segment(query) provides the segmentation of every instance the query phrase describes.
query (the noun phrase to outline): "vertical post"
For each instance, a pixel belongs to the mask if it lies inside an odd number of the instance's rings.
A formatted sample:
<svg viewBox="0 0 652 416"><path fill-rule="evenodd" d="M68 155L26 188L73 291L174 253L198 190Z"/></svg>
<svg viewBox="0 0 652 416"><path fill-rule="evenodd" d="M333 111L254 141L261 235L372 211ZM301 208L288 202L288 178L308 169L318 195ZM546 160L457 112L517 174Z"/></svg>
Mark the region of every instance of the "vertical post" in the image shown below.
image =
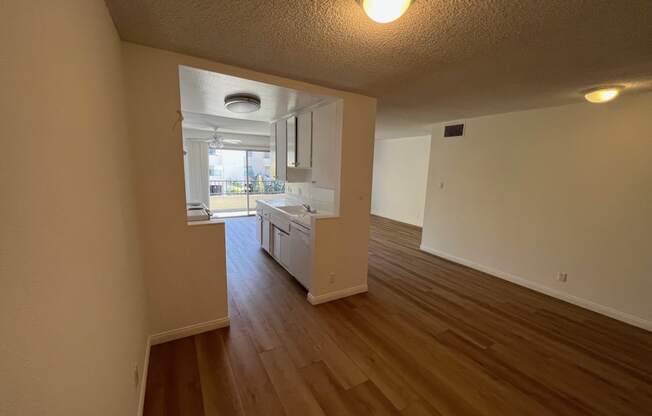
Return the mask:
<svg viewBox="0 0 652 416"><path fill-rule="evenodd" d="M250 190L249 185L250 187L249 173L248 169L249 167L249 150L245 150L245 187L246 207L247 215L250 215Z"/></svg>

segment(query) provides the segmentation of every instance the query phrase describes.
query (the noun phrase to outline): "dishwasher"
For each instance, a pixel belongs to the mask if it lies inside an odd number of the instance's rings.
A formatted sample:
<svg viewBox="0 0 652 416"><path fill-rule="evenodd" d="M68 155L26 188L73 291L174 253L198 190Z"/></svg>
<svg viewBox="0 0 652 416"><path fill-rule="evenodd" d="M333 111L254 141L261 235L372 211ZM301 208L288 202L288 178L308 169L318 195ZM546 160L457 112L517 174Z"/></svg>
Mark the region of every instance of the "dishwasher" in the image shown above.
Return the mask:
<svg viewBox="0 0 652 416"><path fill-rule="evenodd" d="M308 290L310 290L311 276L311 230L293 222L290 225L290 248L291 252L289 264L289 272Z"/></svg>

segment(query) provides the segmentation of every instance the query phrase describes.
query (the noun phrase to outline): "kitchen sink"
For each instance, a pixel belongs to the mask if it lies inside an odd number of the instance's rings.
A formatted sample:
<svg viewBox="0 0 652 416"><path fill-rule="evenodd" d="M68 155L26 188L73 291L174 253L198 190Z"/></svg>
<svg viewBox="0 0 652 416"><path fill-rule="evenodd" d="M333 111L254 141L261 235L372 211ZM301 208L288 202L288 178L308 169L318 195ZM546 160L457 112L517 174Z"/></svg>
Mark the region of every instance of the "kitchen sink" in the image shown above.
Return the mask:
<svg viewBox="0 0 652 416"><path fill-rule="evenodd" d="M296 206L286 206L276 207L280 210L290 215L296 216L308 214L307 213L306 207L299 205Z"/></svg>

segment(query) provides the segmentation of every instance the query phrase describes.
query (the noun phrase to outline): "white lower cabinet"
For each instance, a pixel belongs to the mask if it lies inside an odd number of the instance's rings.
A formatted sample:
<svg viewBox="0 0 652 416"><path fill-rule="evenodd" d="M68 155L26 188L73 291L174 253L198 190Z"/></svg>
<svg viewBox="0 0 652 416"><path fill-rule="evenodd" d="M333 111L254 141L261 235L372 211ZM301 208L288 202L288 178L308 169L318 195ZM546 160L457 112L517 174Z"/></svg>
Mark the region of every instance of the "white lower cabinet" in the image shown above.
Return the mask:
<svg viewBox="0 0 652 416"><path fill-rule="evenodd" d="M311 286L310 270L311 258L311 239L310 230L293 223L290 226L290 245L291 256L289 260L289 271L306 289L310 290Z"/></svg>
<svg viewBox="0 0 652 416"><path fill-rule="evenodd" d="M263 244L262 228L263 224L262 216L260 215L256 215L256 238L260 246L264 245Z"/></svg>
<svg viewBox="0 0 652 416"><path fill-rule="evenodd" d="M311 263L312 239L310 228L290 221L288 217L275 209L267 206L263 203L258 202L256 219L257 223L257 238L262 248L269 253L272 257L304 286L307 290L311 290Z"/></svg>
<svg viewBox="0 0 652 416"><path fill-rule="evenodd" d="M283 231L275 227L274 228L273 251L273 256L286 270L289 266L290 258L289 235Z"/></svg>
<svg viewBox="0 0 652 416"><path fill-rule="evenodd" d="M271 248L272 244L270 233L270 222L267 218L263 217L262 219L261 234L262 234L261 245L264 250L271 254Z"/></svg>

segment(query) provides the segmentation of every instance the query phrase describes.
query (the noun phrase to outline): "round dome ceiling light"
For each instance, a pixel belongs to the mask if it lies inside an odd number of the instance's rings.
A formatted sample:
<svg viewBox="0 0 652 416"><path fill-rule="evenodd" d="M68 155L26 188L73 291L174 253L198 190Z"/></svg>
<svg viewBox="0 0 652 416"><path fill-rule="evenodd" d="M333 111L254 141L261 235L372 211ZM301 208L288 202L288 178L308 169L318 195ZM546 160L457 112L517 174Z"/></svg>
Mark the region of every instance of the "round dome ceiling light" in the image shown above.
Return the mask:
<svg viewBox="0 0 652 416"><path fill-rule="evenodd" d="M240 93L236 94L233 94L226 96L224 101L226 109L232 112L237 113L248 113L253 112L259 110L261 106L261 102L260 98L252 94Z"/></svg>
<svg viewBox="0 0 652 416"><path fill-rule="evenodd" d="M619 86L612 86L610 87L603 87L595 89L589 91L584 95L585 99L591 103L605 103L610 101L616 98L620 93L623 87Z"/></svg>
<svg viewBox="0 0 652 416"><path fill-rule="evenodd" d="M379 23L388 23L397 19L403 15L409 7L412 1L413 0L357 0L361 3L362 7L368 16L373 20Z"/></svg>

